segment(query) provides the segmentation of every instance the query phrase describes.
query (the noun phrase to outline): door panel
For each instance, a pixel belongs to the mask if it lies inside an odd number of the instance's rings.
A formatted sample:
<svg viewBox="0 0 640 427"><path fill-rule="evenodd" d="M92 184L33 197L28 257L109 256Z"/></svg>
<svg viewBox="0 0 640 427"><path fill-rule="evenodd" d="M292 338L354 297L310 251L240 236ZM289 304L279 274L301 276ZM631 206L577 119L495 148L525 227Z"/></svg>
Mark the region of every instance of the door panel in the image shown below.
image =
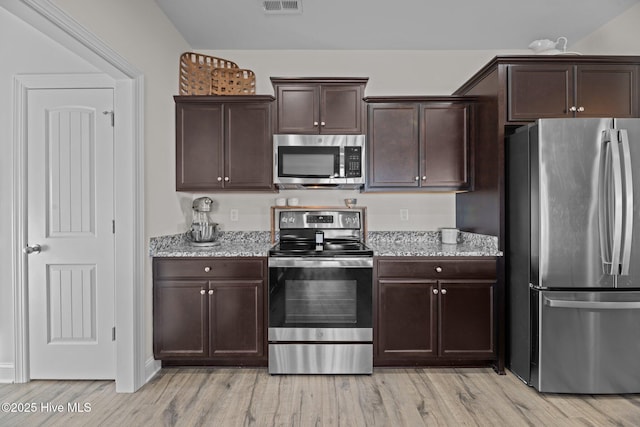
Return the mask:
<svg viewBox="0 0 640 427"><path fill-rule="evenodd" d="M541 317L539 321L540 335L539 344L538 376L533 385L540 391L556 393L640 393L640 371L637 366L640 355L640 330L637 326L640 321L640 292L537 292L533 294L539 299Z"/></svg>
<svg viewBox="0 0 640 427"><path fill-rule="evenodd" d="M425 106L422 110L423 127L421 137L422 166L421 171L421 186L426 187L442 187L465 188L469 187L468 162L469 155L468 120L468 107L464 105L450 105L441 107L435 106Z"/></svg>
<svg viewBox="0 0 640 427"><path fill-rule="evenodd" d="M494 320L494 291L495 281L479 281L458 282L440 281L440 298L439 321L440 326L439 341L440 355L452 357L491 358L495 357Z"/></svg>
<svg viewBox="0 0 640 427"><path fill-rule="evenodd" d="M640 252L640 168L638 167L640 164L640 119L616 119L614 123L616 128L626 130L628 134L631 163L633 206L633 219L631 235L631 249L629 269L629 274L618 278L618 286L623 287L631 287L640 288L640 262L637 262Z"/></svg>
<svg viewBox="0 0 640 427"><path fill-rule="evenodd" d="M532 233L538 232L539 248L539 259L533 259L538 262L539 282L534 284L545 287L610 287L613 279L603 271L603 261L600 252L599 207L599 180L602 145L601 139L602 131L612 125L612 119L576 119L562 120L542 120L537 128L539 136L532 149L534 163L538 161L539 169L532 168L532 193L537 196L539 203L534 205ZM535 224L539 224L539 229L535 230Z"/></svg>
<svg viewBox="0 0 640 427"><path fill-rule="evenodd" d="M223 165L222 148L224 139L223 130L223 109L222 104L176 104L176 111L176 191L184 191L209 190L213 188L223 188Z"/></svg>
<svg viewBox="0 0 640 427"><path fill-rule="evenodd" d="M559 64L553 65L512 65L508 67L508 121L532 121L539 118L572 117L573 113L568 110L572 104L574 95L573 66Z"/></svg>
<svg viewBox="0 0 640 427"><path fill-rule="evenodd" d="M376 352L379 360L390 359L422 359L437 356L437 296L433 290L437 288L436 281L402 280L379 280L379 298L377 344Z"/></svg>
<svg viewBox="0 0 640 427"><path fill-rule="evenodd" d="M261 279L252 281L232 282L210 282L211 293L209 297L210 347L209 353L211 357L218 356L259 356L263 355L264 343L263 303L262 292L264 283Z"/></svg>
<svg viewBox="0 0 640 427"><path fill-rule="evenodd" d="M28 270L30 375L32 379L112 379L115 375L115 344L111 337L114 324L114 239L112 223L114 217L113 164L113 129L109 115L113 108L113 89L48 89L30 91L27 99L28 159L27 213L28 245L41 245L41 253L31 253L27 259Z"/></svg>
<svg viewBox="0 0 640 427"><path fill-rule="evenodd" d="M269 189L273 187L272 164L272 153L270 104L265 103L247 104L235 104L229 103L226 108L226 143L225 148L226 166L224 188L229 189Z"/></svg>
<svg viewBox="0 0 640 427"><path fill-rule="evenodd" d="M595 65L589 66L584 65L576 67L576 105L578 109L577 117L637 117L637 100L636 90L637 68L633 66L613 65Z"/></svg>
<svg viewBox="0 0 640 427"><path fill-rule="evenodd" d="M373 188L382 187L419 187L418 179L420 163L419 158L419 141L418 137L419 121L419 109L417 104L406 104L402 105L392 104L369 105L369 153L368 186Z"/></svg>

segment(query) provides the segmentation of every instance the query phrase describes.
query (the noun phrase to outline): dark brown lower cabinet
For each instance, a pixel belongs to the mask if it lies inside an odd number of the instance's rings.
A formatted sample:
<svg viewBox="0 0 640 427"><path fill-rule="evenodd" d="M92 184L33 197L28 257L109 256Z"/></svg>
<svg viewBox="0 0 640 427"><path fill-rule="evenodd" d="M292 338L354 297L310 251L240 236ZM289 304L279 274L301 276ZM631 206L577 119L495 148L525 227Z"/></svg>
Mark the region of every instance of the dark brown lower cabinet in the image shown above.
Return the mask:
<svg viewBox="0 0 640 427"><path fill-rule="evenodd" d="M462 366L494 364L497 358L496 343L496 263L494 258L464 257L452 258L380 257L376 261L377 279L377 318L374 342L375 351L374 362L376 366L439 365L457 365Z"/></svg>
<svg viewBox="0 0 640 427"><path fill-rule="evenodd" d="M153 321L153 342L154 356L167 365L231 365L266 366L265 311L264 291L266 272L266 258L154 258Z"/></svg>

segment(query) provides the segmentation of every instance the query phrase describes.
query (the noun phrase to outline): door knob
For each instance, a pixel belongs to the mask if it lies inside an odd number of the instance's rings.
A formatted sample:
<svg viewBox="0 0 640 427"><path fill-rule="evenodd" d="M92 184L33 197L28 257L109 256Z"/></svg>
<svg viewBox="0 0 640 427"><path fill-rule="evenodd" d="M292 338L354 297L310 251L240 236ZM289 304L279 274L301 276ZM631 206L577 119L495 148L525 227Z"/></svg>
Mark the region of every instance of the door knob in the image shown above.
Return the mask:
<svg viewBox="0 0 640 427"><path fill-rule="evenodd" d="M23 250L24 253L27 254L31 254L35 253L36 254L40 253L42 249L40 245L38 244L31 246L26 246Z"/></svg>

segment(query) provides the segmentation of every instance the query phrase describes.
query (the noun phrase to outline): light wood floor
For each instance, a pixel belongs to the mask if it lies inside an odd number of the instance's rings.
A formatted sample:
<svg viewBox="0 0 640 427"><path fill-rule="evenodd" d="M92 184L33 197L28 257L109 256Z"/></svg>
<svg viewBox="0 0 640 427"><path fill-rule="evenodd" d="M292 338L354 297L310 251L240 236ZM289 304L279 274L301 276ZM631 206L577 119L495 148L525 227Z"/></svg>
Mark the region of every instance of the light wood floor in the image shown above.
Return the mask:
<svg viewBox="0 0 640 427"><path fill-rule="evenodd" d="M0 426L74 426L78 425L145 426L371 426L575 426L640 425L640 395L598 396L542 395L522 383L511 373L501 377L489 369L464 368L392 369L375 369L372 376L270 376L265 369L201 368L173 368L164 370L135 394L116 394L113 382L97 381L35 381L25 384L0 384L0 403L35 404L36 413L0 413ZM70 413L68 404L84 407L86 402L91 412ZM62 414L46 408L47 403L64 406Z"/></svg>

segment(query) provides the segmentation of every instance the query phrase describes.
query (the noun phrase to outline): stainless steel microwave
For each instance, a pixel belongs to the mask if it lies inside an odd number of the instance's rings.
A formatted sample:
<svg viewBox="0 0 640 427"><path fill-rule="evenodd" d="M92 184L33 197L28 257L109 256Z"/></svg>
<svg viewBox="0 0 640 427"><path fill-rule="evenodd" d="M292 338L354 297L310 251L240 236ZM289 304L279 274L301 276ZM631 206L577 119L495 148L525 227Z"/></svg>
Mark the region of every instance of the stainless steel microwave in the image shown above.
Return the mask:
<svg viewBox="0 0 640 427"><path fill-rule="evenodd" d="M273 166L274 182L281 188L360 188L365 182L365 135L306 135L278 134L273 137L274 168Z"/></svg>

